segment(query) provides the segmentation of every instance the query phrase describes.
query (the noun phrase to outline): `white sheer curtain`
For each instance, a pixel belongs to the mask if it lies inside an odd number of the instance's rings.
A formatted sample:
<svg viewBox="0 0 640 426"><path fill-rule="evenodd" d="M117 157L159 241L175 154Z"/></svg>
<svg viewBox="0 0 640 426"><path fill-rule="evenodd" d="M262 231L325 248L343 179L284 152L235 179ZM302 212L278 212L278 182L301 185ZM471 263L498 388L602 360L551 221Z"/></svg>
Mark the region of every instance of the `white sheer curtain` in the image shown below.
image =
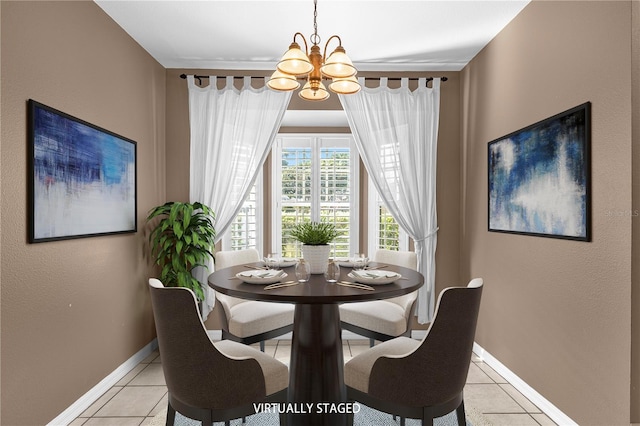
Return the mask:
<svg viewBox="0 0 640 426"><path fill-rule="evenodd" d="M196 87L193 76L188 76L190 127L190 202L199 201L211 207L215 214L216 242L220 239L240 209L252 186L270 150L291 97L291 92L276 92L264 86L258 89L251 88L251 77L244 77L243 89L237 90L233 85L233 77L226 77L226 85L222 90L217 89L217 77L211 76L207 87ZM207 317L215 302L214 293L207 284L208 273L213 270L211 264L209 269L196 271L194 275L204 284L206 298L203 307L203 318Z"/></svg>
<svg viewBox="0 0 640 426"><path fill-rule="evenodd" d="M433 79L432 89L427 87L425 78L419 79L418 88L413 92L408 89L408 79L402 79L400 89L387 88L387 78L382 78L378 88L366 88L361 77L360 82L362 89L359 93L351 95L338 95L347 116L350 127L363 162L386 207L402 228L413 238L418 259L418 269L425 277L425 284L419 291L417 310L419 323L429 322L433 316L435 305L435 256L437 237L436 196L436 164L440 95L440 78Z"/></svg>

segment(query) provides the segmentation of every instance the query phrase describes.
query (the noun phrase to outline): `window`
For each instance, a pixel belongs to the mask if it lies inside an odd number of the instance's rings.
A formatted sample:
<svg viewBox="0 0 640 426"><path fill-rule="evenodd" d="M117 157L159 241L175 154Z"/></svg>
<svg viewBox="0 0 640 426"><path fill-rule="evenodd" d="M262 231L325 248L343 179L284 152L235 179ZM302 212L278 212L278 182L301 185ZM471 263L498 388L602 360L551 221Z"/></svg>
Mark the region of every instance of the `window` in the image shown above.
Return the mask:
<svg viewBox="0 0 640 426"><path fill-rule="evenodd" d="M253 187L249 195L232 223L222 238L222 250L239 250L249 248L254 248L261 252L263 236L262 229L262 186L262 171L260 171Z"/></svg>
<svg viewBox="0 0 640 426"><path fill-rule="evenodd" d="M371 255L379 249L399 250L406 251L409 247L408 242L409 238L406 232L400 228L398 224L385 207L371 179L369 179L368 192L369 224L368 236L369 234L368 250Z"/></svg>
<svg viewBox="0 0 640 426"><path fill-rule="evenodd" d="M301 257L301 245L289 236L291 229L298 223L306 221L326 221L334 223L340 234L333 244L333 256L345 257L358 250L358 158L357 151L350 135L291 135L278 136L273 149L273 198L272 251L286 257Z"/></svg>

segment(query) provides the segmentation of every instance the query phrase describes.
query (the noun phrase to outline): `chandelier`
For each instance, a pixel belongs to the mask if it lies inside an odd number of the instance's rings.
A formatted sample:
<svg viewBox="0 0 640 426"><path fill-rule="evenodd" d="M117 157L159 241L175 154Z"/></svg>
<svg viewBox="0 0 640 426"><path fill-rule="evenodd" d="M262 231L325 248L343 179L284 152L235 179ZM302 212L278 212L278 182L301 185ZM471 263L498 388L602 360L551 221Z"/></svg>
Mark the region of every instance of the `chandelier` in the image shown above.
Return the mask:
<svg viewBox="0 0 640 426"><path fill-rule="evenodd" d="M329 84L329 89L335 93L342 94L350 94L357 93L361 88L355 76L357 71L342 46L340 37L336 35L331 36L325 45L323 55L319 45L321 40L317 32L317 0L314 0L314 32L309 39L313 43L309 53L307 41L302 33L296 32L289 48L277 65L277 69L266 84L272 89L282 91L292 91L299 88L301 84L297 81L297 77L306 77L307 81L299 95L302 99L313 101L321 101L327 99L330 95L322 81L323 76L333 81ZM334 39L338 39L338 46L330 55L326 56L328 44ZM297 36L301 36L305 47L304 52L296 41Z"/></svg>

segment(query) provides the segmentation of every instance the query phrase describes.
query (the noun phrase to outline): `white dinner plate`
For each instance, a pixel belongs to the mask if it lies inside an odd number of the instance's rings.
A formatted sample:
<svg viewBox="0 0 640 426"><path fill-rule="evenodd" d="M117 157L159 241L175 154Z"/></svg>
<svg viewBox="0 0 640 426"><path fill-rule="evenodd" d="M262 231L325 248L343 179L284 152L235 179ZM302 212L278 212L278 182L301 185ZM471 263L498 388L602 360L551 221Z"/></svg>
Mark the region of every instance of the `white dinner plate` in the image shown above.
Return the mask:
<svg viewBox="0 0 640 426"><path fill-rule="evenodd" d="M275 266L278 267L282 268L294 266L297 262L299 260L295 258L280 258L282 259L278 259L275 263ZM263 262L266 266L268 263L266 257L264 260L263 258Z"/></svg>
<svg viewBox="0 0 640 426"><path fill-rule="evenodd" d="M371 285L379 285L388 284L393 282L401 278L401 275L395 272L390 271L374 270L362 270L358 271L353 271L348 274L348 276L358 282Z"/></svg>
<svg viewBox="0 0 640 426"><path fill-rule="evenodd" d="M283 258L279 260L278 265L278 266L283 268L286 267L294 266L297 262L298 260L294 258Z"/></svg>
<svg viewBox="0 0 640 426"><path fill-rule="evenodd" d="M333 259L336 262L341 266L348 267L353 267L353 263L351 259L352 258L344 257L337 257ZM365 258L364 261L364 266L368 265L369 261L369 258Z"/></svg>
<svg viewBox="0 0 640 426"><path fill-rule="evenodd" d="M280 270L248 270L236 274L236 277L245 282L253 284L270 284L275 283L283 279L289 275Z"/></svg>

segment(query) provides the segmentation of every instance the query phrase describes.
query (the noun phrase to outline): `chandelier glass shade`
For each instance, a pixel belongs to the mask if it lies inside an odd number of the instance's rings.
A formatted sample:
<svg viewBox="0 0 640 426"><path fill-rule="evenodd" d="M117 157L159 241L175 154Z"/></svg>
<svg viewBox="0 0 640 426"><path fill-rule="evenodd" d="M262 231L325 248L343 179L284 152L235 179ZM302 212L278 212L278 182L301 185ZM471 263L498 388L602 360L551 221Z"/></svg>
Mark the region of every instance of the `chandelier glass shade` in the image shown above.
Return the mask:
<svg viewBox="0 0 640 426"><path fill-rule="evenodd" d="M300 83L297 81L296 76L289 74L276 70L266 84L272 89L282 91L289 91L298 89L300 87Z"/></svg>
<svg viewBox="0 0 640 426"><path fill-rule="evenodd" d="M330 90L336 93L345 94L353 94L358 92L361 88L359 83L355 76L352 76L344 78L334 78L332 82L329 86Z"/></svg>
<svg viewBox="0 0 640 426"><path fill-rule="evenodd" d="M320 38L317 33L317 0L314 0L314 32L310 38L313 43L309 52L306 37L297 31L294 35L293 41L278 64L275 71L267 83L268 87L275 90L286 91L296 90L300 85L297 81L298 78L306 78L307 82L298 94L304 100L319 101L327 99L330 95L322 81L323 77L332 80L328 88L335 93L342 94L350 94L357 93L360 89L360 85L355 77L357 71L342 45L340 37L336 35L331 36L324 47L324 55L320 50ZM339 46L327 57L327 48L332 39L337 39ZM304 43L304 51L296 41L297 35L301 37Z"/></svg>
<svg viewBox="0 0 640 426"><path fill-rule="evenodd" d="M330 94L326 89L323 83L319 82L313 86L311 82L307 82L303 87L303 89L299 92L299 96L303 99L313 101L320 101L325 100L329 98Z"/></svg>
<svg viewBox="0 0 640 426"><path fill-rule="evenodd" d="M314 68L308 56L295 41L295 35L294 37L294 42L289 47L289 48L277 65L277 70L283 73L294 76L304 76L310 73ZM306 39L305 41L305 50L306 48Z"/></svg>

